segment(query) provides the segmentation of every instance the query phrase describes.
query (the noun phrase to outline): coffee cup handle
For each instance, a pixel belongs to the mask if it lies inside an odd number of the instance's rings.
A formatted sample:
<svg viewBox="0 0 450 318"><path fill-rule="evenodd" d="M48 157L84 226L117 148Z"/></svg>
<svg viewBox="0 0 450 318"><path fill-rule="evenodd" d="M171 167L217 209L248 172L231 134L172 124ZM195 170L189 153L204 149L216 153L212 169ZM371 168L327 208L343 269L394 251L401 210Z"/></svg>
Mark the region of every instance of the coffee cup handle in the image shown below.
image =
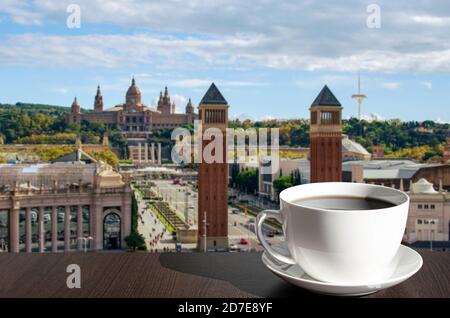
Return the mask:
<svg viewBox="0 0 450 318"><path fill-rule="evenodd" d="M275 210L265 210L257 214L257 237L260 242L269 255L270 255L277 260L284 263L289 264L296 264L296 262L291 258L287 256L281 254L274 250L265 239L262 232L262 226L266 218L272 218L278 220L283 225L283 220L282 216L279 211Z"/></svg>

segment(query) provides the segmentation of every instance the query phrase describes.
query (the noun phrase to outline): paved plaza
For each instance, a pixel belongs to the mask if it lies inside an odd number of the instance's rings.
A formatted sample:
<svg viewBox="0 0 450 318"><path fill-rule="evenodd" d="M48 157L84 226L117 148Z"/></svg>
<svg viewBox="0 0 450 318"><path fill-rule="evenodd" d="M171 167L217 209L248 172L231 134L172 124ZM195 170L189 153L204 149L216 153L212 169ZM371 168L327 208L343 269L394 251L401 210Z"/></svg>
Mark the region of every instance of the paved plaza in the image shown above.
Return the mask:
<svg viewBox="0 0 450 318"><path fill-rule="evenodd" d="M197 213L198 203L197 201L198 195L195 189L189 184L182 185L176 184L171 180L153 180L156 186L155 189L177 214L180 218L194 228L198 227L198 217ZM233 250L248 251L252 250L261 251L263 250L257 239L255 231L255 217L248 213L229 207L228 210L228 231L229 243ZM138 195L138 203L140 219L138 227L139 231L145 238L148 249L161 251L165 248L171 250L175 250L175 243L170 232L164 230L164 226L142 198ZM196 243L182 245L183 250L196 250ZM263 232L274 232L275 229L268 225L264 225ZM281 241L281 236L270 237L270 241ZM240 244L242 239L247 240L248 244Z"/></svg>

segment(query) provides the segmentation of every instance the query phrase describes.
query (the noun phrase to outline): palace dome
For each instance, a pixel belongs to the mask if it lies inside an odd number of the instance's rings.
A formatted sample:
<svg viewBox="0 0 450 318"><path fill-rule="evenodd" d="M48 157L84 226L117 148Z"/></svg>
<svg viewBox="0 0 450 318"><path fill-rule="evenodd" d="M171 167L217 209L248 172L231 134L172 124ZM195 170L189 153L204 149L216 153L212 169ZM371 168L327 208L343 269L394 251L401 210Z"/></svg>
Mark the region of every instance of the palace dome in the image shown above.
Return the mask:
<svg viewBox="0 0 450 318"><path fill-rule="evenodd" d="M132 80L132 83L128 90L126 94L126 104L129 105L140 105L141 103L141 92L140 90L136 85L134 77Z"/></svg>

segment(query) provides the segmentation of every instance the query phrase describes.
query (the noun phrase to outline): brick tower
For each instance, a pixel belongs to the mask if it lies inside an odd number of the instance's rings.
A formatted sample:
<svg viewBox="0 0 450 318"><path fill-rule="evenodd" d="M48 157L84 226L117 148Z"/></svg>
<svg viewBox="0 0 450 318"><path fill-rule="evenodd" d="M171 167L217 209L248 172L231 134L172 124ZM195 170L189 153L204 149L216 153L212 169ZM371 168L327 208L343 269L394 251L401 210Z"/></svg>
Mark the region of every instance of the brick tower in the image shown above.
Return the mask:
<svg viewBox="0 0 450 318"><path fill-rule="evenodd" d="M102 112L103 110L103 100L102 95L100 89L100 85L99 87L98 85L97 90L94 103L94 111L97 112Z"/></svg>
<svg viewBox="0 0 450 318"><path fill-rule="evenodd" d="M325 85L310 107L310 163L311 182L339 182L342 178L342 133L341 116L342 108L340 103L326 85Z"/></svg>
<svg viewBox="0 0 450 318"><path fill-rule="evenodd" d="M226 137L226 129L228 125L228 103L213 82L199 104L199 117L202 122L202 132L205 139L205 130L209 128L219 128L222 132L223 157L221 162L206 163L202 156L202 161L199 165L198 184L198 249L202 251L206 249L228 249L228 186L228 165L226 161L227 154L226 149L227 142ZM201 152L212 140L203 140Z"/></svg>

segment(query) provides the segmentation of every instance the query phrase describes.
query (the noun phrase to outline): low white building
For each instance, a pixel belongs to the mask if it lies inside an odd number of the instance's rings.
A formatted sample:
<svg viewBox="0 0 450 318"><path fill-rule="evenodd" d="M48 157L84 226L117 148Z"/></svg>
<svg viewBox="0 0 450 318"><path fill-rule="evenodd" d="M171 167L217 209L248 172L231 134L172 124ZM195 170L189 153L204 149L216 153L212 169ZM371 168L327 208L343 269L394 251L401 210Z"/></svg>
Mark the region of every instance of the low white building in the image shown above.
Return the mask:
<svg viewBox="0 0 450 318"><path fill-rule="evenodd" d="M310 161L306 159L297 159L279 158L279 169L273 169L276 170L272 173L268 173L264 174L261 168L263 166L271 166L271 156L261 156L259 163L259 178L258 187L259 195L264 196L272 200L276 200L276 192L273 187L273 181L281 176L288 176L295 172L294 171L298 170L301 176L301 183L310 183Z"/></svg>
<svg viewBox="0 0 450 318"><path fill-rule="evenodd" d="M450 193L443 190L440 185L437 191L433 186L434 185L423 178L412 184L411 190L408 193L410 197L410 206L405 234L404 241L408 243L413 243L417 241L450 241Z"/></svg>
<svg viewBox="0 0 450 318"><path fill-rule="evenodd" d="M371 154L360 144L355 141L351 140L347 135L343 135L342 140L342 160L344 161L361 160L370 160L371 158Z"/></svg>

